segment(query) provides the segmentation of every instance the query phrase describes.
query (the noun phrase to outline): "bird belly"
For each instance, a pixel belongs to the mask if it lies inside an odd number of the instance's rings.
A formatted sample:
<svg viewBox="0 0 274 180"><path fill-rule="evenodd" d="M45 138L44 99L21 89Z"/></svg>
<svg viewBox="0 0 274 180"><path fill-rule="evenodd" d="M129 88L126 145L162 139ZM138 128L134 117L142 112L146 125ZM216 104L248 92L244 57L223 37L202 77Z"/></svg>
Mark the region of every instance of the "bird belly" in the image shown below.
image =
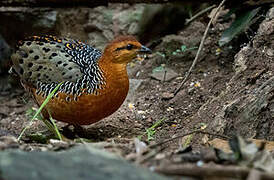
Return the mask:
<svg viewBox="0 0 274 180"><path fill-rule="evenodd" d="M128 83L123 83L123 86L118 87L114 88L106 88L98 91L98 95L92 94L83 94L77 97L77 101L73 100L73 96L62 93L58 93L58 98L54 98L49 101L42 113L45 118L49 118L49 112L51 117L57 120L72 124L83 125L88 125L96 122L110 115L116 111L122 104L126 97L128 92ZM45 98L39 95L35 94L35 98L40 106ZM66 96L70 96L71 101L66 101Z"/></svg>

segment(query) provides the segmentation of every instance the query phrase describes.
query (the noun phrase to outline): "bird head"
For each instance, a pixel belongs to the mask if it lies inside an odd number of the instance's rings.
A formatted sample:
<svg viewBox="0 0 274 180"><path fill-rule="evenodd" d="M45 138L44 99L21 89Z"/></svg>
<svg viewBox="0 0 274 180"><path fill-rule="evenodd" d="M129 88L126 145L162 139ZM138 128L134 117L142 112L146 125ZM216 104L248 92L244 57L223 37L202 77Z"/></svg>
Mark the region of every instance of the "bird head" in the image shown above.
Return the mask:
<svg viewBox="0 0 274 180"><path fill-rule="evenodd" d="M151 50L148 48L144 46L139 42L132 36L121 36L116 38L107 45L104 51L104 55L105 53L113 63L126 64L132 60L137 57L138 54L141 55L149 53L151 53Z"/></svg>

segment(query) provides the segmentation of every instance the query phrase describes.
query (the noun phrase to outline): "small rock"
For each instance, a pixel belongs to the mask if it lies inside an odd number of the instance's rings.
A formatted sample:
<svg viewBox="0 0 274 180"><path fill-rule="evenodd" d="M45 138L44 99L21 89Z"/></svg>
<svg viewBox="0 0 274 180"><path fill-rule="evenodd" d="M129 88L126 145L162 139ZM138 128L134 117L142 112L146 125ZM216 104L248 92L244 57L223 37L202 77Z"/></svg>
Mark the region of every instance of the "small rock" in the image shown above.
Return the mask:
<svg viewBox="0 0 274 180"><path fill-rule="evenodd" d="M54 146L65 146L69 143L55 139L51 139L49 140L50 144L52 144Z"/></svg>
<svg viewBox="0 0 274 180"><path fill-rule="evenodd" d="M139 114L145 114L146 112L147 111L139 110L136 112Z"/></svg>
<svg viewBox="0 0 274 180"><path fill-rule="evenodd" d="M142 126L143 125L139 123L135 123L134 126L137 128L141 128Z"/></svg>
<svg viewBox="0 0 274 180"><path fill-rule="evenodd" d="M165 158L166 156L164 153L160 153L156 155L155 158L156 160L160 160Z"/></svg>
<svg viewBox="0 0 274 180"><path fill-rule="evenodd" d="M165 92L162 94L162 99L167 99L165 100L170 99L174 97L174 94L173 93Z"/></svg>
<svg viewBox="0 0 274 180"><path fill-rule="evenodd" d="M154 70L150 76L155 79L158 80L166 82L170 81L175 78L179 76L180 75L173 70L169 68L165 67L160 70L156 69L158 70Z"/></svg>
<svg viewBox="0 0 274 180"><path fill-rule="evenodd" d="M270 48L266 50L266 54L271 57L273 57L274 55L274 49L270 49Z"/></svg>
<svg viewBox="0 0 274 180"><path fill-rule="evenodd" d="M0 138L0 150L8 149L13 148L18 148L19 146L17 139L13 136L3 136L1 137Z"/></svg>
<svg viewBox="0 0 274 180"><path fill-rule="evenodd" d="M237 74L238 73L242 72L247 69L246 60L247 62L247 57L250 52L252 52L252 51L251 47L247 46L246 46L244 47L240 50L240 52L235 55L234 70L235 70Z"/></svg>
<svg viewBox="0 0 274 180"><path fill-rule="evenodd" d="M274 31L274 26L273 28L274 20L269 20L271 21L264 21L264 22L260 24L258 31L258 34L261 35L266 35L270 36Z"/></svg>
<svg viewBox="0 0 274 180"><path fill-rule="evenodd" d="M195 88L194 87L190 87L188 90L188 94L193 94L195 92Z"/></svg>
<svg viewBox="0 0 274 180"><path fill-rule="evenodd" d="M136 153L140 155L141 154L145 151L147 150L147 145L143 142L138 139L139 138L134 138L134 142L136 151Z"/></svg>

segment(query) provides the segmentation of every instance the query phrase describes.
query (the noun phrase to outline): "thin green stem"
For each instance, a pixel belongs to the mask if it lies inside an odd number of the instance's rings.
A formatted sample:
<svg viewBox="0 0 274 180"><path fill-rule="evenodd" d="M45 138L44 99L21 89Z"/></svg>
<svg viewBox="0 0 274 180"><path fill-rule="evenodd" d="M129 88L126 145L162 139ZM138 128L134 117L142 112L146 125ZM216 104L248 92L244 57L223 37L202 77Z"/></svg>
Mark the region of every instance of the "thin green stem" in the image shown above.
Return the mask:
<svg viewBox="0 0 274 180"><path fill-rule="evenodd" d="M49 118L54 127L54 129L55 133L60 141L62 141L62 137L57 127L54 119L50 116L50 118Z"/></svg>
<svg viewBox="0 0 274 180"><path fill-rule="evenodd" d="M138 139L141 139L146 133L148 137L148 140L151 140L151 137L154 135L155 131L154 131L156 127L158 127L162 122L166 120L165 116L164 118L161 119L155 122L152 126L145 130L147 131L141 135L138 136Z"/></svg>
<svg viewBox="0 0 274 180"><path fill-rule="evenodd" d="M42 110L53 96L55 93L59 88L63 82L62 82L58 84L53 91L49 94L45 100L36 112L35 114L30 121L31 124L35 118L40 114ZM28 128L30 128L31 125L29 125L25 127L21 132L17 139L18 141L20 140L22 136ZM46 122L45 124L48 126Z"/></svg>

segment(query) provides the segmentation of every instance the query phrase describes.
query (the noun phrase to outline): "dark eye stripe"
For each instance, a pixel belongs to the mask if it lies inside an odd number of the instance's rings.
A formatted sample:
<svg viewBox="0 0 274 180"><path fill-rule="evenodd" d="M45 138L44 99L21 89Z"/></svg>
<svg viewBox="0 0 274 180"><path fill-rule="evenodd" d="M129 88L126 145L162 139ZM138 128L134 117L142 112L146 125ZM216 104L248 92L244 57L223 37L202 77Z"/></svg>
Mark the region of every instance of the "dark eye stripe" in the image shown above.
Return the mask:
<svg viewBox="0 0 274 180"><path fill-rule="evenodd" d="M116 51L117 51L125 49L125 47L120 47L115 50Z"/></svg>
<svg viewBox="0 0 274 180"><path fill-rule="evenodd" d="M123 50L124 49L131 50L135 48L137 46L131 45L133 44L128 44L128 45L121 47L117 48L115 51Z"/></svg>

